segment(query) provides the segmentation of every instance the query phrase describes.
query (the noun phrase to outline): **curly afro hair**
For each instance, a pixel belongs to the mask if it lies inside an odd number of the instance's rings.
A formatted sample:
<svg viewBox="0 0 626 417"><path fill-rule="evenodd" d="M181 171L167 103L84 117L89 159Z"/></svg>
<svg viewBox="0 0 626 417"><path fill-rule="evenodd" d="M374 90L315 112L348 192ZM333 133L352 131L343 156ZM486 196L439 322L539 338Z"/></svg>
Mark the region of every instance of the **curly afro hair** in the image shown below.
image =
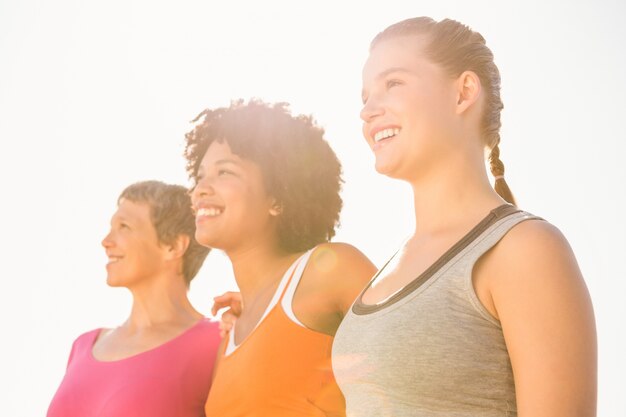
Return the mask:
<svg viewBox="0 0 626 417"><path fill-rule="evenodd" d="M281 248L292 253L307 250L320 243L329 241L335 235L335 228L339 222L339 213L342 207L342 200L339 194L342 184L340 163L335 154L323 137L325 131L316 124L312 117L303 115L292 116L287 103L268 104L254 98L247 103L240 100L231 102L229 107L203 110L193 121L196 125L194 129L185 135L186 141L184 155L187 161L187 171L190 178L195 181L200 163L210 145L215 141L226 142L233 153L256 164L260 167L267 192L280 204L282 210L277 223L277 232Z"/></svg>

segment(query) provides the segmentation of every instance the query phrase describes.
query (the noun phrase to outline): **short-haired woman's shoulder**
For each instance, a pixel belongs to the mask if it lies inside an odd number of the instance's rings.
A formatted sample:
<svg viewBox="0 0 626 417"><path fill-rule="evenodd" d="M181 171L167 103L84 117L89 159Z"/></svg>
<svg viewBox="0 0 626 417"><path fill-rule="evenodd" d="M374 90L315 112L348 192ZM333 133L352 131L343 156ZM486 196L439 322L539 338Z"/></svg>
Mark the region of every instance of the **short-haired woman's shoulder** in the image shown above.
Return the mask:
<svg viewBox="0 0 626 417"><path fill-rule="evenodd" d="M206 339L210 341L220 340L219 321L215 321L208 318L202 318L197 324L196 328L199 336Z"/></svg>

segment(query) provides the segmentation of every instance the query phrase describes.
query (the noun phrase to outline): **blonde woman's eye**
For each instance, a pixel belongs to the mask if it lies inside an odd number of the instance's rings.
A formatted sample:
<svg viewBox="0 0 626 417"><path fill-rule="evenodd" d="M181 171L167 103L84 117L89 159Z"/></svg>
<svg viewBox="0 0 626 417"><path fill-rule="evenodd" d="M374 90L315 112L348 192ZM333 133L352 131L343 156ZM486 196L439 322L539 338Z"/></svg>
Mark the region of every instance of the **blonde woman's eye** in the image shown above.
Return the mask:
<svg viewBox="0 0 626 417"><path fill-rule="evenodd" d="M398 80L392 79L393 80L389 80L386 82L386 86L388 89L402 84L402 82Z"/></svg>

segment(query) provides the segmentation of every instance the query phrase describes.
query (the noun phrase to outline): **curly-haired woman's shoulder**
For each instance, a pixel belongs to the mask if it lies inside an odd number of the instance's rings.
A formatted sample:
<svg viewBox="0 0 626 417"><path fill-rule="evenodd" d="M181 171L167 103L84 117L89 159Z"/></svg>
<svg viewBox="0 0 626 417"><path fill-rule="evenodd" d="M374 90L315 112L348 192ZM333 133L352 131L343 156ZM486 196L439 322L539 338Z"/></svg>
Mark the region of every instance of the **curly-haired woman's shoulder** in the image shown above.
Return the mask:
<svg viewBox="0 0 626 417"><path fill-rule="evenodd" d="M347 310L361 290L376 272L376 267L360 250L350 244L333 242L318 245L313 252L306 272L309 276L308 282L315 282L319 289L325 293L329 294L329 297L335 299L339 309L343 312Z"/></svg>
<svg viewBox="0 0 626 417"><path fill-rule="evenodd" d="M327 279L332 279L333 276L342 275L350 276L361 275L363 270L367 271L366 275L370 272L375 272L375 267L372 263L359 249L352 245L347 243L333 242L319 244L313 252L309 264L309 268L314 270L321 275L325 275Z"/></svg>

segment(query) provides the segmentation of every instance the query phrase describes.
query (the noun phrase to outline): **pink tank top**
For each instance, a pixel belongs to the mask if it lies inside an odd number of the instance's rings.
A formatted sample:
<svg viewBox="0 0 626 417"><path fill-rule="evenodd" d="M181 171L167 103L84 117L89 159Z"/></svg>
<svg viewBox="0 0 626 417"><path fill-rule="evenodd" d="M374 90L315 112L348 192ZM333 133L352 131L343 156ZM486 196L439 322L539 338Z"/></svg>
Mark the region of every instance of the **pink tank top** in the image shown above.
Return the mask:
<svg viewBox="0 0 626 417"><path fill-rule="evenodd" d="M214 363L220 341L218 324L204 319L177 337L153 349L121 360L106 362L96 360L92 354L92 347L101 329L91 331L78 337L73 344L65 375L48 409L47 417L111 417L115 416L152 417L193 417L204 416L204 405L210 388Z"/></svg>

